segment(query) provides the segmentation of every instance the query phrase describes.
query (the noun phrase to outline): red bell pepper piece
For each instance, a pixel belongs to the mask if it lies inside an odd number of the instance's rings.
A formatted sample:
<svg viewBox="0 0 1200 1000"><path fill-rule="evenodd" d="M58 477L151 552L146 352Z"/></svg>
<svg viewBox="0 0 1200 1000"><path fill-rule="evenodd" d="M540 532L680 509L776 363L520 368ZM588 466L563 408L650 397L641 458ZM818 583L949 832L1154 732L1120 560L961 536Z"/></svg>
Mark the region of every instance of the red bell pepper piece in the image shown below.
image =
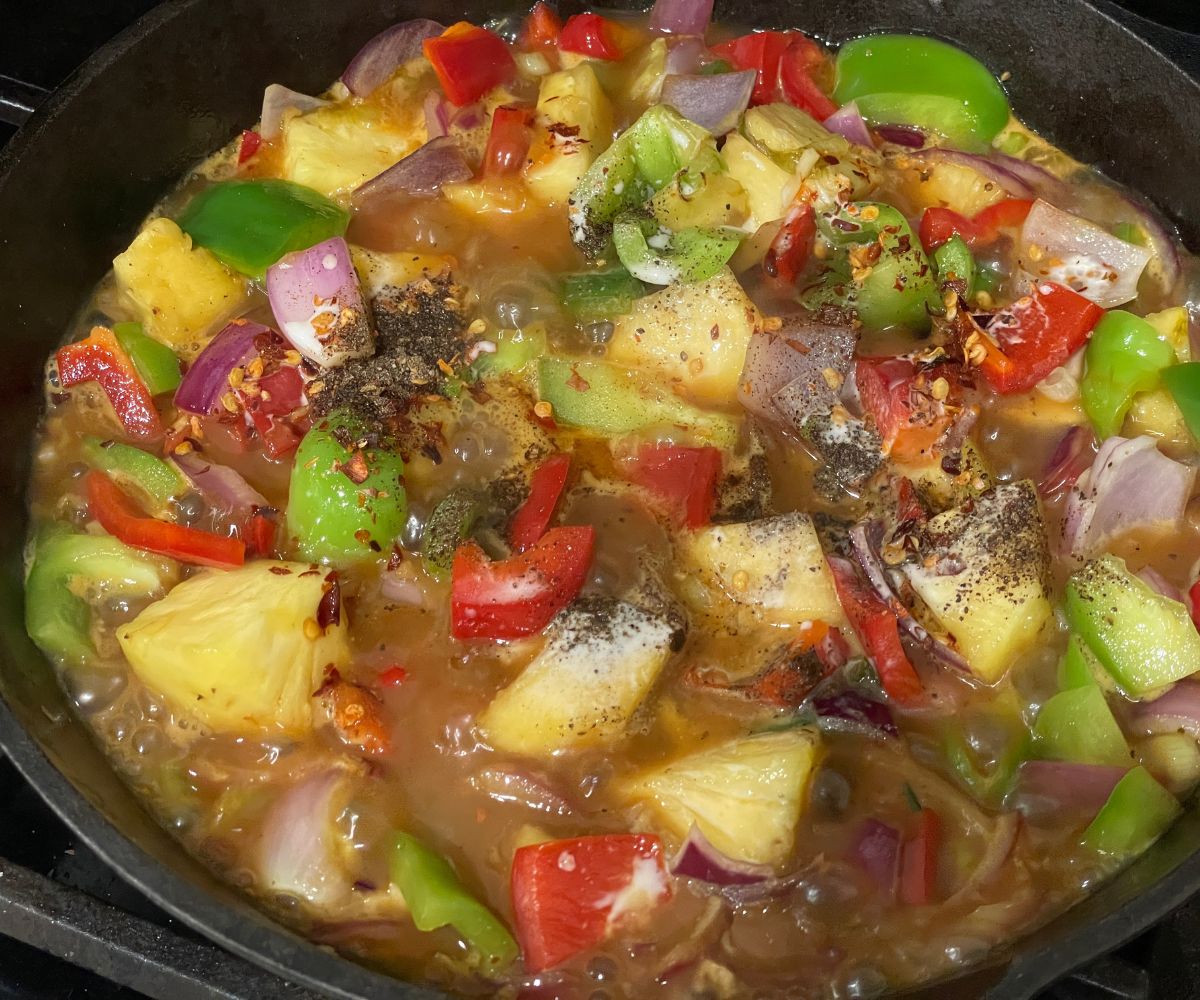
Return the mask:
<svg viewBox="0 0 1200 1000"><path fill-rule="evenodd" d="M937 859L941 838L941 823L937 813L928 808L923 808L919 814L916 833L903 844L900 868L900 899L908 905L925 905L933 901L936 895L937 873Z"/></svg>
<svg viewBox="0 0 1200 1000"><path fill-rule="evenodd" d="M270 557L274 555L275 549L276 523L271 517L263 513L259 512L252 515L246 529L246 537L247 547L250 552L257 555Z"/></svg>
<svg viewBox="0 0 1200 1000"><path fill-rule="evenodd" d="M519 848L514 855L511 873L511 892L516 928L527 972L538 973L604 941L626 916L646 912L672 896L661 840L654 835L608 834L547 842Z"/></svg>
<svg viewBox="0 0 1200 1000"><path fill-rule="evenodd" d="M927 252L931 253L955 235L960 236L973 250L995 242L1001 229L1018 227L1023 223L1033 204L1031 200L1009 198L990 206L970 218L945 207L929 207L923 213L919 229L920 239Z"/></svg>
<svg viewBox="0 0 1200 1000"><path fill-rule="evenodd" d="M790 207L763 260L763 271L768 277L777 279L787 285L793 285L807 263L812 252L816 230L815 215L811 201L799 200Z"/></svg>
<svg viewBox="0 0 1200 1000"><path fill-rule="evenodd" d="M802 33L793 31L761 31L738 37L715 46L713 51L739 70L753 69L758 72L751 98L754 105L784 100L805 111L819 120L824 120L836 110L836 106L820 89L812 79L812 70L823 62L825 57L818 45Z"/></svg>
<svg viewBox="0 0 1200 1000"><path fill-rule="evenodd" d="M898 631L897 610L890 607L861 581L851 563L840 559L829 559L840 603L873 663L885 692L898 703L907 705L917 703L923 697L923 687L901 644Z"/></svg>
<svg viewBox="0 0 1200 1000"><path fill-rule="evenodd" d="M959 394L958 373L953 365L940 365L923 371L906 358L886 357L882 358L859 358L856 362L856 382L864 408L872 417L883 442L885 452L900 461L917 461L927 457L952 420L944 405L932 397L931 385L939 378L945 378L950 389L945 401L955 402Z"/></svg>
<svg viewBox="0 0 1200 1000"><path fill-rule="evenodd" d="M715 447L679 447L667 445L642 445L628 468L629 478L652 493L666 505L676 523L694 530L709 523L716 500L716 487L721 471L721 452Z"/></svg>
<svg viewBox="0 0 1200 1000"><path fill-rule="evenodd" d="M1188 604L1191 617L1198 630L1200 627L1200 580L1197 580L1190 588L1188 592Z"/></svg>
<svg viewBox="0 0 1200 1000"><path fill-rule="evenodd" d="M484 155L482 173L488 177L501 177L519 173L525 165L531 143L530 114L528 109L505 105L495 109Z"/></svg>
<svg viewBox="0 0 1200 1000"><path fill-rule="evenodd" d="M986 354L979 367L992 389L1001 395L1028 391L1058 367L1066 363L1070 356L1087 342L1089 335L1104 313L1102 308L1069 288L1050 282L1041 282L1033 291L994 317L987 330L1000 342L994 345L986 335L978 339Z"/></svg>
<svg viewBox="0 0 1200 1000"><path fill-rule="evenodd" d="M190 527L157 520L143 515L128 496L106 475L97 471L87 473L85 484L90 513L106 531L127 545L194 564L226 568L240 566L244 563L245 545L241 540L222 536Z"/></svg>
<svg viewBox="0 0 1200 1000"><path fill-rule="evenodd" d="M620 42L620 29L615 23L597 14L591 13L583 13L570 16L562 28L558 40L558 46L562 51L573 52L605 60L618 60L622 58L623 52Z"/></svg>
<svg viewBox="0 0 1200 1000"><path fill-rule="evenodd" d="M260 148L263 141L261 134L252 130L243 130L239 147L238 162L239 166L253 158Z"/></svg>
<svg viewBox="0 0 1200 1000"><path fill-rule="evenodd" d="M282 365L274 371L262 377L258 383L259 392L252 396L241 394L241 401L250 420L262 441L264 449L271 458L281 458L295 450L307 429L309 421L306 416L295 421L290 416L304 404L304 382L298 368L292 365Z"/></svg>
<svg viewBox="0 0 1200 1000"><path fill-rule="evenodd" d="M512 639L540 632L558 612L573 600L585 582L594 547L594 529L590 525L552 528L532 547L503 561L491 561L474 541L466 541L457 548L452 565L451 608L451 631L456 638Z"/></svg>
<svg viewBox="0 0 1200 1000"><path fill-rule="evenodd" d="M536 51L556 45L562 29L562 21L554 10L542 0L538 0L525 20L517 45L524 51Z"/></svg>
<svg viewBox="0 0 1200 1000"><path fill-rule="evenodd" d="M509 529L509 542L518 553L536 544L545 533L564 488L570 469L570 456L564 453L554 455L545 461L533 474L528 497L513 516Z"/></svg>
<svg viewBox="0 0 1200 1000"><path fill-rule="evenodd" d="M112 331L105 327L95 325L86 340L60 348L55 356L61 386L69 388L88 382L95 382L101 387L126 433L132 438L143 441L157 440L163 436L164 428L150 392L138 376L132 362L120 345Z"/></svg>
<svg viewBox="0 0 1200 1000"><path fill-rule="evenodd" d="M445 94L454 105L461 106L474 102L495 87L510 80L516 74L516 65L505 41L490 31L462 21L450 26L442 35L423 41L423 50L433 67Z"/></svg>

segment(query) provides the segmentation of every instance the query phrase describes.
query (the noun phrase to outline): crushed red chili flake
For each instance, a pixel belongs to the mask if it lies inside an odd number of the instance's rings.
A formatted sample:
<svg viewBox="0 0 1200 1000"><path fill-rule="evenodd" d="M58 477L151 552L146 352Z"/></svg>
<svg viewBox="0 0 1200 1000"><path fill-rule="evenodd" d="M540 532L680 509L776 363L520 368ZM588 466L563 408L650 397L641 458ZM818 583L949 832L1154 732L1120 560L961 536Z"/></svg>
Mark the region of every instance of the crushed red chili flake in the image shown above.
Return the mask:
<svg viewBox="0 0 1200 1000"><path fill-rule="evenodd" d="M380 673L379 678L379 683L385 687L398 687L406 681L408 674L407 670L403 667L399 665L393 665Z"/></svg>

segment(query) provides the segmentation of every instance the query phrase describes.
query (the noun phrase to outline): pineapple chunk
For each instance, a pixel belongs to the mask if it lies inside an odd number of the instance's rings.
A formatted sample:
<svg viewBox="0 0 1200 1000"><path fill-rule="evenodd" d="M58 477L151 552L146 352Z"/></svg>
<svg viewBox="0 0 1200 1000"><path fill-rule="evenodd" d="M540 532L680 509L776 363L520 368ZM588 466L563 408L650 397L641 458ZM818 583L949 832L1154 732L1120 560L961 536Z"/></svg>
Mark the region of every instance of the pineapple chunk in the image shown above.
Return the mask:
<svg viewBox="0 0 1200 1000"><path fill-rule="evenodd" d="M1152 314L1148 314L1145 318L1172 347L1180 363L1192 361L1188 311L1183 307L1173 307Z"/></svg>
<svg viewBox="0 0 1200 1000"><path fill-rule="evenodd" d="M735 132L729 134L721 151L729 176L740 184L747 194L751 218L746 228L753 230L766 223L781 219L799 188L800 180L780 166L743 136Z"/></svg>
<svg viewBox="0 0 1200 1000"><path fill-rule="evenodd" d="M282 142L283 152L281 173L283 177L311 188L330 198L349 193L417 149L427 139L422 116L404 119L388 114L379 103L350 104L340 103L289 118L283 125Z"/></svg>
<svg viewBox="0 0 1200 1000"><path fill-rule="evenodd" d="M687 228L717 228L725 226L742 226L749 216L749 199L742 185L727 173L705 173L700 175L699 182L690 184L685 195L678 181L667 185L652 198L651 209L655 218L669 229L677 232Z"/></svg>
<svg viewBox="0 0 1200 1000"><path fill-rule="evenodd" d="M443 196L460 211L479 218L475 221L485 224L495 220L497 216L518 214L526 208L528 188L518 179L497 178L482 178L442 185L440 190Z"/></svg>
<svg viewBox="0 0 1200 1000"><path fill-rule="evenodd" d="M724 268L707 281L690 284L677 284L636 300L630 313L618 318L609 349L609 359L616 363L645 369L686 385L688 395L699 403L733 403L750 339L762 318L729 268Z"/></svg>
<svg viewBox="0 0 1200 1000"><path fill-rule="evenodd" d="M1135 395L1122 430L1123 436L1134 437L1148 435L1157 439L1162 450L1172 456L1181 457L1192 448L1192 438L1182 413L1170 392L1161 388Z"/></svg>
<svg viewBox="0 0 1200 1000"><path fill-rule="evenodd" d="M536 198L545 203L565 203L571 192L595 159L611 143L614 127L612 107L589 63L582 63L572 68L549 74L542 80L537 106L538 130L530 155L530 163L525 172L526 183Z"/></svg>
<svg viewBox="0 0 1200 1000"><path fill-rule="evenodd" d="M419 251L384 252L372 250L356 245L350 245L352 260L365 296L369 301L388 287L402 287L425 277L449 271L454 263L454 258L447 255L429 254Z"/></svg>
<svg viewBox="0 0 1200 1000"><path fill-rule="evenodd" d="M978 496L972 503L941 514L930 520L920 550L922 561L904 565L904 571L914 590L938 622L951 635L975 674L988 683L995 683L1021 651L1032 643L1052 613L1046 586L1049 564L1045 532L1034 485L1028 480L998 485Z"/></svg>
<svg viewBox="0 0 1200 1000"><path fill-rule="evenodd" d="M248 735L302 735L312 724L310 696L321 684L327 666L342 667L350 657L345 619L309 637L325 590L325 573L312 571L308 564L259 560L232 571L207 570L189 578L117 630L117 638L135 674L148 687L166 697L174 711L216 731Z"/></svg>
<svg viewBox="0 0 1200 1000"><path fill-rule="evenodd" d="M745 736L641 774L623 785L626 798L645 801L666 830L682 841L693 825L721 852L741 861L779 865L791 854L795 833L818 756L819 739L813 730L795 729Z"/></svg>
<svg viewBox="0 0 1200 1000"><path fill-rule="evenodd" d="M580 599L558 615L548 628L546 646L508 687L500 691L478 721L485 739L497 750L543 756L607 742L620 735L629 719L657 679L670 654L677 630L664 619L618 599Z"/></svg>
<svg viewBox="0 0 1200 1000"><path fill-rule="evenodd" d="M115 279L122 294L133 306L147 333L170 347L186 359L191 360L206 346L208 339L205 335L219 322L238 311L247 301L248 291L246 280L235 274L205 248L193 248L191 239L172 219L158 218L148 223L138 234L128 248L113 261Z"/></svg>
<svg viewBox="0 0 1200 1000"><path fill-rule="evenodd" d="M945 207L969 217L1004 199L1007 193L1001 186L970 166L950 160L933 161L902 156L897 161L900 191L909 199L916 211L931 207Z"/></svg>
<svg viewBox="0 0 1200 1000"><path fill-rule="evenodd" d="M693 567L702 582L736 603L753 608L763 619L778 624L798 624L804 621L822 621L831 625L842 625L846 620L811 516L799 511L744 523L712 526L689 534L681 540L681 558Z"/></svg>

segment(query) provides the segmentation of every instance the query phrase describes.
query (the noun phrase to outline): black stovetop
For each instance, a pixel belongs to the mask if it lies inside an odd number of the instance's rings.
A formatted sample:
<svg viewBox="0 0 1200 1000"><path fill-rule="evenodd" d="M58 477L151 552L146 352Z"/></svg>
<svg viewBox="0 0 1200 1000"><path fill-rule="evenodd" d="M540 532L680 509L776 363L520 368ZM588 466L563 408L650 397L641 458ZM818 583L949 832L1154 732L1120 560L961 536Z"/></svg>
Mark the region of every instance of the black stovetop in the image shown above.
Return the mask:
<svg viewBox="0 0 1200 1000"><path fill-rule="evenodd" d="M122 880L68 830L0 755L0 1000L113 1000L147 995L166 1000L271 1000L276 997L297 1000L309 995L205 942ZM21 110L12 104L34 105L43 92L59 84L86 55L155 4L153 0L4 0L0 20L0 146L12 136ZM1038 1000L1200 1000L1200 901L1199 897L1158 926L1052 988ZM1200 77L1200 0L1123 0L1123 7L1153 20L1128 19L1133 27Z"/></svg>

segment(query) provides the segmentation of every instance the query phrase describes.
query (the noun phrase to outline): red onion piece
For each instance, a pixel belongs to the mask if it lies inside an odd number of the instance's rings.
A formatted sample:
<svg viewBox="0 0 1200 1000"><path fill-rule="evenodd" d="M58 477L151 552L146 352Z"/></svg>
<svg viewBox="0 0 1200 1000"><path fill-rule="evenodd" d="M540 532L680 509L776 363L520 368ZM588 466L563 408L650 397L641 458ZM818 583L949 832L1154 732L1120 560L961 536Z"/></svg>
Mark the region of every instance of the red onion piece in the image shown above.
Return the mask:
<svg viewBox="0 0 1200 1000"><path fill-rule="evenodd" d="M1010 173L1016 176L1039 197L1043 197L1052 202L1062 201L1068 189L1066 184L1046 169L1036 164L1014 157L998 153L991 153L991 159Z"/></svg>
<svg viewBox="0 0 1200 1000"><path fill-rule="evenodd" d="M1076 482L1067 498L1063 527L1063 539L1066 550L1073 556L1085 558L1103 548L1110 540L1131 529L1142 526L1170 526L1179 524L1192 491L1195 469L1174 461L1158 452L1154 438L1145 435L1132 439L1114 436L1103 442L1089 471Z"/></svg>
<svg viewBox="0 0 1200 1000"><path fill-rule="evenodd" d="M1185 732L1200 739L1200 682L1185 680L1177 683L1164 694L1153 700L1136 703L1129 713L1130 722L1142 732L1149 735L1178 732Z"/></svg>
<svg viewBox="0 0 1200 1000"><path fill-rule="evenodd" d="M703 36L711 18L713 7L713 0L656 0L650 13L649 28L653 33Z"/></svg>
<svg viewBox="0 0 1200 1000"><path fill-rule="evenodd" d="M761 883L775 878L771 866L741 861L729 857L712 845L697 826L693 824L685 841L669 866L672 874L691 878L719 886L746 885Z"/></svg>
<svg viewBox="0 0 1200 1000"><path fill-rule="evenodd" d="M1171 293L1182 275L1182 262L1179 250L1180 242L1173 226L1163 220L1156 211L1128 192L1118 190L1117 193L1128 208L1135 221L1143 230L1161 269L1160 280L1164 292Z"/></svg>
<svg viewBox="0 0 1200 1000"><path fill-rule="evenodd" d="M754 70L710 75L669 75L664 80L661 98L662 103L670 105L682 115L716 136L723 135L737 126L738 118L748 106L757 75Z"/></svg>
<svg viewBox="0 0 1200 1000"><path fill-rule="evenodd" d="M361 207L366 201L399 195L414 197L432 197L438 194L442 184L465 181L471 178L472 172L455 142L446 136L440 136L427 142L414 152L380 174L366 182L352 193L355 203Z"/></svg>
<svg viewBox="0 0 1200 1000"><path fill-rule="evenodd" d="M991 158L946 147L935 147L915 151L912 156L926 162L932 163L943 162L967 167L974 170L1004 190L1010 197L1030 199L1035 197L1035 191L1018 175Z"/></svg>
<svg viewBox="0 0 1200 1000"><path fill-rule="evenodd" d="M899 737L899 732L887 704L868 698L856 690L847 689L836 694L812 699L811 704L818 717L818 726L825 731L841 732L878 738L882 736Z"/></svg>
<svg viewBox="0 0 1200 1000"><path fill-rule="evenodd" d="M1162 596L1185 604L1185 598L1183 592L1152 566L1146 566L1137 571L1135 575Z"/></svg>
<svg viewBox="0 0 1200 1000"><path fill-rule="evenodd" d="M983 856L966 883L957 890L945 903L956 904L978 889L992 881L1000 872L1011 855L1020 832L1022 816L1020 812L1012 811L1001 814L997 819Z"/></svg>
<svg viewBox="0 0 1200 1000"><path fill-rule="evenodd" d="M1095 437L1090 428L1078 425L1067 430L1056 447L1038 484L1038 490L1042 497L1050 497L1074 485L1080 476L1091 467L1095 454Z"/></svg>
<svg viewBox="0 0 1200 1000"><path fill-rule="evenodd" d="M898 877L901 839L898 830L870 817L862 823L859 827L850 856L871 878L886 897L894 896Z"/></svg>
<svg viewBox="0 0 1200 1000"><path fill-rule="evenodd" d="M426 96L423 106L427 135L430 140L447 135L450 129L453 107L437 89L430 91Z"/></svg>
<svg viewBox="0 0 1200 1000"><path fill-rule="evenodd" d="M374 350L374 339L364 300L346 241L340 237L334 237L307 249L287 254L267 270L265 282L273 314L282 334L303 356L323 367L336 367L351 358L370 356Z"/></svg>
<svg viewBox="0 0 1200 1000"><path fill-rule="evenodd" d="M229 515L248 517L253 514L255 509L269 506L267 500L256 490L234 469L207 461L204 456L193 453L173 456L173 461L184 475L212 506Z"/></svg>
<svg viewBox="0 0 1200 1000"><path fill-rule="evenodd" d="M836 111L823 122L825 128L842 136L850 142L870 148L875 148L875 142L859 110L856 102L851 101Z"/></svg>
<svg viewBox="0 0 1200 1000"><path fill-rule="evenodd" d="M875 125L874 131L881 138L888 142L913 149L919 149L925 145L925 134L920 130L911 126L892 124Z"/></svg>
<svg viewBox="0 0 1200 1000"><path fill-rule="evenodd" d="M1111 308L1136 298L1138 282L1152 255L1151 251L1119 239L1097 225L1038 199L1027 216L1021 230L1018 247L1020 267L1037 281L1051 281L1069 287L1103 308ZM1035 246L1036 253L1029 252Z"/></svg>
<svg viewBox="0 0 1200 1000"><path fill-rule="evenodd" d="M255 353L255 339L262 334L271 335L272 331L264 325L244 319L237 319L228 324L203 350L185 374L173 400L178 408L204 416L217 410L220 398L228 389L228 376L231 371L245 362Z"/></svg>
<svg viewBox="0 0 1200 1000"><path fill-rule="evenodd" d="M495 767L483 769L470 779L471 786L497 802L517 804L533 810L556 816L570 816L576 811L564 798L554 791L543 778L531 774Z"/></svg>
<svg viewBox="0 0 1200 1000"><path fill-rule="evenodd" d="M338 794L345 776L335 770L310 776L286 790L272 806L260 833L256 862L260 887L265 890L297 896L317 905L333 905L349 888L349 883L338 861L338 833L335 825L338 812Z"/></svg>
<svg viewBox="0 0 1200 1000"><path fill-rule="evenodd" d="M665 67L665 75L687 75L697 73L702 66L708 50L700 37L678 37L669 41Z"/></svg>
<svg viewBox="0 0 1200 1000"><path fill-rule="evenodd" d="M331 102L300 93L278 84L271 84L265 88L260 121L260 135L267 140L273 140L279 136L286 111L291 110L301 114L328 106Z"/></svg>
<svg viewBox="0 0 1200 1000"><path fill-rule="evenodd" d="M388 80L400 65L422 54L422 44L425 39L439 36L446 28L438 22L427 19L415 19L391 26L367 42L353 58L341 78L352 94L359 97L366 97Z"/></svg>
<svg viewBox="0 0 1200 1000"><path fill-rule="evenodd" d="M1024 814L1043 815L1061 809L1068 809L1093 817L1104 804L1116 785L1127 772L1124 768L1104 765L1040 760L1022 762L1010 801Z"/></svg>

